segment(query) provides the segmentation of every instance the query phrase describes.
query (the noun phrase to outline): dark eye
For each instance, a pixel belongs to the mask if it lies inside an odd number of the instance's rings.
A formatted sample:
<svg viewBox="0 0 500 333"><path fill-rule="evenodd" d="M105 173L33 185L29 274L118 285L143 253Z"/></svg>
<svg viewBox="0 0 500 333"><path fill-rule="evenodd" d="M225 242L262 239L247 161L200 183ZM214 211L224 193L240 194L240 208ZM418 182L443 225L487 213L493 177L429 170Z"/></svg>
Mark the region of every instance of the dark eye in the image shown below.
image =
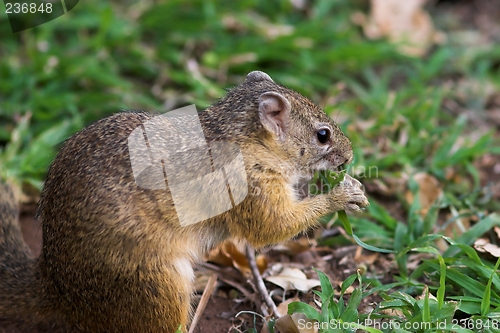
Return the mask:
<svg viewBox="0 0 500 333"><path fill-rule="evenodd" d="M318 141L322 144L323 144L327 143L330 138L330 131L327 129L321 129L317 131L317 135Z"/></svg>

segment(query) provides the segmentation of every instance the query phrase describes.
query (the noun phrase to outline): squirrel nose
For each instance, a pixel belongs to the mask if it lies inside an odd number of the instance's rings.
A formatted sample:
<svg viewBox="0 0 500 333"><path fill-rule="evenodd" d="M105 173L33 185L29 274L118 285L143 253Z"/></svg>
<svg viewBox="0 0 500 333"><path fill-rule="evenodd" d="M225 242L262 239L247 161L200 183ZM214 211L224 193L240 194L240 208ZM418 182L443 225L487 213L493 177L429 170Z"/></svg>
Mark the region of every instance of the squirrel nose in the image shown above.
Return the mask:
<svg viewBox="0 0 500 333"><path fill-rule="evenodd" d="M352 160L352 152L344 152L336 150L332 152L330 156L330 160L335 167L338 167L344 164L349 164Z"/></svg>
<svg viewBox="0 0 500 333"><path fill-rule="evenodd" d="M340 146L343 148L339 149L340 157L341 155L344 159L343 163L340 165L344 164L348 164L352 162L353 160L353 152L351 143L346 137L346 142L344 142L344 145Z"/></svg>

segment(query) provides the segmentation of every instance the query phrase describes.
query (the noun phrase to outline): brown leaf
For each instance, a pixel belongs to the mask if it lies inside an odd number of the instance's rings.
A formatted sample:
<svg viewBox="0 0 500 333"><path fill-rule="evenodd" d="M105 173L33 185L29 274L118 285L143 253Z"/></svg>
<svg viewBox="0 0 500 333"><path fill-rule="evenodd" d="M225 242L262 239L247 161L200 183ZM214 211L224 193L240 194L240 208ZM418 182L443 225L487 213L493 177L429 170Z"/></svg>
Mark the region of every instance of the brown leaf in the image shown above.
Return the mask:
<svg viewBox="0 0 500 333"><path fill-rule="evenodd" d="M304 314L300 313L295 313L290 316L288 314L280 318L276 322L276 327L280 333L317 333L318 329L317 322L313 320L308 319Z"/></svg>
<svg viewBox="0 0 500 333"><path fill-rule="evenodd" d="M431 175L421 172L414 175L413 178L417 183L419 187L419 196L421 207L420 215L425 216L430 208L442 194L442 190L441 185L437 179ZM413 194L409 191L407 191L405 196L410 205L413 201Z"/></svg>
<svg viewBox="0 0 500 333"><path fill-rule="evenodd" d="M285 316L288 312L288 305L293 302L298 302L301 300L296 296L292 298L287 300L284 302L280 303L277 307L278 314L281 316Z"/></svg>
<svg viewBox="0 0 500 333"><path fill-rule="evenodd" d="M488 253L493 256L498 258L499 256L500 258L500 247L490 243L488 239L484 238L481 238L476 240L474 244L474 248L478 251L484 253Z"/></svg>
<svg viewBox="0 0 500 333"><path fill-rule="evenodd" d="M239 244L237 245L231 241L226 241L216 248L209 253L207 260L215 263L222 266L231 267L231 266L237 268L242 274L246 275L250 275L251 271L246 257L244 249L243 244ZM261 274L267 269L268 265L267 260L264 255L257 255L256 260L257 266Z"/></svg>
<svg viewBox="0 0 500 333"><path fill-rule="evenodd" d="M467 210L463 210L456 212L456 209L455 212L458 215L464 215L463 217L458 218L454 221L446 226L444 233L445 236L455 239L460 236L465 232L469 230L471 225L471 221L472 215L470 216L465 215L468 211ZM449 219L453 216L449 215Z"/></svg>
<svg viewBox="0 0 500 333"><path fill-rule="evenodd" d="M469 212L465 210L457 211L453 208L450 209L452 214L448 214L447 221L455 216L461 215L465 215L459 218L455 218L455 220L449 223L447 223L444 229L443 234L448 237L455 239L461 235L465 232L470 229L471 223L473 216L467 216L466 213ZM447 250L450 246L448 242L443 239L437 239L436 244L439 250L443 252ZM439 225L442 226L443 222L438 222Z"/></svg>
<svg viewBox="0 0 500 333"><path fill-rule="evenodd" d="M500 228L497 226L494 227L495 234L496 234L498 239L500 239Z"/></svg>
<svg viewBox="0 0 500 333"><path fill-rule="evenodd" d="M442 41L444 37L443 33L438 33L434 28L431 17L424 11L423 6L426 0L371 0L371 10L368 19L359 14L353 15L353 20L357 23L362 25L365 35L371 39L379 39L385 37L391 42L397 45L399 51L405 54L415 56L423 56L433 43Z"/></svg>
<svg viewBox="0 0 500 333"><path fill-rule="evenodd" d="M364 251L362 247L358 247L355 254L354 259L354 260L358 265L361 264L371 265L372 264L378 259L379 255L379 253L375 253L366 251Z"/></svg>
<svg viewBox="0 0 500 333"><path fill-rule="evenodd" d="M426 284L424 287L421 295L415 297L416 300L424 299L426 296L427 294L429 300L437 301L437 299L429 290L428 286Z"/></svg>
<svg viewBox="0 0 500 333"><path fill-rule="evenodd" d="M284 316L279 318L276 322L275 326L280 333L301 333L295 324L291 316L287 314L287 315Z"/></svg>
<svg viewBox="0 0 500 333"><path fill-rule="evenodd" d="M304 292L306 292L315 287L320 286L320 281L316 279L308 279L305 273L298 269L297 268L285 267L279 274L272 276L267 277L265 280L275 284L286 290L298 290Z"/></svg>

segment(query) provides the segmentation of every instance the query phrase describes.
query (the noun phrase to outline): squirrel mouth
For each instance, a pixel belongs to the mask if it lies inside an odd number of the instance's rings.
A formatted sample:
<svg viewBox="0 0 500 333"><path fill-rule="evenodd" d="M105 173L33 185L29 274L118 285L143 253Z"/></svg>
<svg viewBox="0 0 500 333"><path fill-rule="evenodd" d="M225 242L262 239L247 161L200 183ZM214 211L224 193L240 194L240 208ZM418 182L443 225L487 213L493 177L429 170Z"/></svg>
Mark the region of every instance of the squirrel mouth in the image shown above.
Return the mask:
<svg viewBox="0 0 500 333"><path fill-rule="evenodd" d="M314 172L319 171L331 170L332 171L339 171L341 166L350 162L351 158L346 157L343 153L337 150L331 150L325 154L315 161L311 168L311 179Z"/></svg>
<svg viewBox="0 0 500 333"><path fill-rule="evenodd" d="M337 169L341 166L350 162L350 158L346 157L343 153L339 151L334 150L325 155L325 159L329 161L331 163L331 167L327 169L331 170L336 169Z"/></svg>

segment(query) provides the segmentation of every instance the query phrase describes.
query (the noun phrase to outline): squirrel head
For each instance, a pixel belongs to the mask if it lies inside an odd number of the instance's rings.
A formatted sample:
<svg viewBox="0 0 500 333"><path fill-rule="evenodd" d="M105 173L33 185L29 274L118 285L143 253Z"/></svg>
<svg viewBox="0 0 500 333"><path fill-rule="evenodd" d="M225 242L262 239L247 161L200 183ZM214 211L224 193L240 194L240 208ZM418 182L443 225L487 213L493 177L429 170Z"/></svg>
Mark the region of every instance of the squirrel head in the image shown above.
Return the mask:
<svg viewBox="0 0 500 333"><path fill-rule="evenodd" d="M205 117L211 118L207 137L215 139L234 141L243 145L264 145L268 151L277 157L284 168L289 169L311 176L314 171L335 169L343 164L351 162L353 157L351 142L336 123L326 115L322 109L307 98L296 92L274 82L268 74L260 71L253 71L248 74L244 82L231 90L219 101L210 108L206 110Z"/></svg>

